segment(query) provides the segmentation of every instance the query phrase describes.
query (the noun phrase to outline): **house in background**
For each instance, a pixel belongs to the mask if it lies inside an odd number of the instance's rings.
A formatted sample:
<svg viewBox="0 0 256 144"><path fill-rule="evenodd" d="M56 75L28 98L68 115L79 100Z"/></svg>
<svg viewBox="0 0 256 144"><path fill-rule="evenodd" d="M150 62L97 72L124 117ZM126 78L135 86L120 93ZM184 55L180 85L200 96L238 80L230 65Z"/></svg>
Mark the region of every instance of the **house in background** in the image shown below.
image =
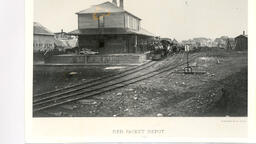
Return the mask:
<svg viewBox="0 0 256 144"><path fill-rule="evenodd" d="M213 45L219 48L225 49L227 45L227 39L229 39L229 37L227 36L221 36L220 38L216 38L214 41L215 44Z"/></svg>
<svg viewBox="0 0 256 144"><path fill-rule="evenodd" d="M61 32L54 33L56 39L61 40L66 40L74 38L69 34L68 33L63 31L63 29L61 29Z"/></svg>
<svg viewBox="0 0 256 144"><path fill-rule="evenodd" d="M192 39L188 39L190 40L184 40L181 42L183 46L188 45L189 45L193 48L198 48L200 45L200 43Z"/></svg>
<svg viewBox="0 0 256 144"><path fill-rule="evenodd" d="M173 44L178 45L180 43L174 38L172 41Z"/></svg>
<svg viewBox="0 0 256 144"><path fill-rule="evenodd" d="M63 31L63 30L62 28L61 32L54 33L55 35L55 48L59 50L60 51L64 51L68 53L74 53L78 51L78 40L77 36L73 36Z"/></svg>
<svg viewBox="0 0 256 144"><path fill-rule="evenodd" d="M235 39L233 38L228 38L226 41L226 45L225 49L228 50L234 50L236 45Z"/></svg>
<svg viewBox="0 0 256 144"><path fill-rule="evenodd" d="M201 37L197 37L199 38L193 38L193 40L197 42L200 48L201 47L213 47L213 41L209 38Z"/></svg>
<svg viewBox="0 0 256 144"><path fill-rule="evenodd" d="M53 50L54 48L54 43L55 41L54 34L49 30L48 29L37 22L34 22L33 27L33 49L34 53L41 52L50 51L48 50Z"/></svg>
<svg viewBox="0 0 256 144"><path fill-rule="evenodd" d="M244 51L248 50L248 37L249 36L245 35L245 31L244 30L243 34L236 37L235 40L236 45L235 48L236 51Z"/></svg>
<svg viewBox="0 0 256 144"><path fill-rule="evenodd" d="M123 0L120 0L120 4L118 7L116 0L113 0L113 2L107 2L97 5L90 7L89 9L83 10L77 13L78 17L78 29L69 33L78 36L78 44L80 49L85 48L90 49L93 51L99 52L99 54L123 54L132 53L137 54L144 53L144 50L137 46L141 43L145 43L150 40L154 38L154 34L151 33L141 27L141 19L138 17L125 10L124 9L124 5Z"/></svg>

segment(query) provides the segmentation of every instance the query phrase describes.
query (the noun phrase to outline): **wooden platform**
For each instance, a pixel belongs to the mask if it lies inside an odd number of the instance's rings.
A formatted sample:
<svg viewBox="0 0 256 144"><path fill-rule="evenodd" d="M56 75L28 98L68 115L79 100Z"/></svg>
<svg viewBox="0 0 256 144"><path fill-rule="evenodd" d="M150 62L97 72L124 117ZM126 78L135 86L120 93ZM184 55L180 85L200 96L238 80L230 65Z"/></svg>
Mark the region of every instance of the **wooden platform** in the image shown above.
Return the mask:
<svg viewBox="0 0 256 144"><path fill-rule="evenodd" d="M45 61L45 64L63 64L68 65L72 64L77 65L132 65L141 64L146 61L146 55L144 54L114 54L96 55L82 55L66 54L68 55L63 55L53 56L49 58Z"/></svg>

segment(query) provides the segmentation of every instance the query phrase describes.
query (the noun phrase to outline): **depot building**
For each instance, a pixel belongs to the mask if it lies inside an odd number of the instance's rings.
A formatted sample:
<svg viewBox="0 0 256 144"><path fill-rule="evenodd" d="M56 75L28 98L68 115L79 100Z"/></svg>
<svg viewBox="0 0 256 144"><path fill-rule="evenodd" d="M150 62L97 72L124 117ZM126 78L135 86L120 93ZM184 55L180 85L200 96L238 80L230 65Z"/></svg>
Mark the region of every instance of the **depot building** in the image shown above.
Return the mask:
<svg viewBox="0 0 256 144"><path fill-rule="evenodd" d="M123 0L119 0L121 1L118 7L116 0L113 0L113 2L107 2L97 5L95 5L89 8L76 13L78 17L78 29L69 33L78 36L78 44L80 49L86 48L95 51L100 53L98 54L127 54L131 53L138 54L144 53L147 49L139 47L140 44L144 44L149 42L154 38L154 34L151 33L141 27L141 19L138 17L125 10L124 9L124 5Z"/></svg>

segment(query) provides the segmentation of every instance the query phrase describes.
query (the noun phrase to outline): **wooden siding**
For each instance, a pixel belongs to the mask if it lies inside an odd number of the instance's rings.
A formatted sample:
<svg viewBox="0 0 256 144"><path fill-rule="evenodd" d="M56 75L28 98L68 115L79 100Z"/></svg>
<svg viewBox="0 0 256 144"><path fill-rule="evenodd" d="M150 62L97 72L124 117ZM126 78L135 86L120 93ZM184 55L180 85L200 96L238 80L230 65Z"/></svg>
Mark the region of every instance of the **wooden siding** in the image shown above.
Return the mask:
<svg viewBox="0 0 256 144"><path fill-rule="evenodd" d="M48 49L54 49L54 36L42 35L38 35L34 34L33 41L33 46L34 52L38 52L39 50L44 51Z"/></svg>
<svg viewBox="0 0 256 144"><path fill-rule="evenodd" d="M248 38L244 37L239 37L235 39L236 43L236 45L235 50L240 51L248 50Z"/></svg>
<svg viewBox="0 0 256 144"><path fill-rule="evenodd" d="M105 46L106 47L102 48L103 49L99 52L104 53L109 54L107 53L115 54L124 53L128 53L128 51L126 45L126 40L122 38L116 38L118 39L113 39L105 40Z"/></svg>
<svg viewBox="0 0 256 144"><path fill-rule="evenodd" d="M99 44L97 36L79 36L79 47L82 48L86 48L90 49L94 51L98 51L99 49Z"/></svg>
<svg viewBox="0 0 256 144"><path fill-rule="evenodd" d="M93 19L93 15L91 14L85 14L81 15L78 15L78 28L81 29L96 28L98 28L98 20Z"/></svg>
<svg viewBox="0 0 256 144"><path fill-rule="evenodd" d="M110 15L104 16L104 28L129 28L135 30L139 30L140 26L140 20L137 18L127 13L111 13ZM97 28L99 27L98 20L93 18L93 15L91 14L81 14L83 15L78 15L78 28L81 29L86 29Z"/></svg>
<svg viewBox="0 0 256 144"><path fill-rule="evenodd" d="M114 35L102 36L98 36L94 35L96 36L80 36L79 39L79 44L80 48L88 48L94 51L96 51L100 53L101 54L111 54L130 53L135 53L134 36L130 35L117 35L119 36ZM100 47L100 42L104 42L104 46L102 47Z"/></svg>
<svg viewBox="0 0 256 144"><path fill-rule="evenodd" d="M112 13L108 16L105 16L104 18L105 28L124 28L124 13Z"/></svg>
<svg viewBox="0 0 256 144"><path fill-rule="evenodd" d="M110 15L104 16L104 28L124 28L124 13L111 13ZM78 15L78 27L79 29L83 29L98 28L99 27L98 22L98 20L94 18L92 14L84 14L82 15Z"/></svg>
<svg viewBox="0 0 256 144"><path fill-rule="evenodd" d="M87 36L79 36L79 44L80 48L87 48L100 53L101 54L117 54L136 53L143 53L147 51L147 48L141 46L151 40L151 38L137 35L100 35L102 36L97 35L93 35L89 36L90 35ZM100 47L100 43L104 43L104 47Z"/></svg>

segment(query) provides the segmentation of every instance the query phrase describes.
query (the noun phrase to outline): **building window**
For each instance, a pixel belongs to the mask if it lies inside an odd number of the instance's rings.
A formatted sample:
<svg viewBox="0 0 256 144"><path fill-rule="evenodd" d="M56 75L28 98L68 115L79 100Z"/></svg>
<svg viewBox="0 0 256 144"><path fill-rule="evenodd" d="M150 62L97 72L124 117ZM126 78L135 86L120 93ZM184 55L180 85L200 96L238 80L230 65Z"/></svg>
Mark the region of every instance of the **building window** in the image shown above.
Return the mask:
<svg viewBox="0 0 256 144"><path fill-rule="evenodd" d="M129 28L130 27L129 23L130 23L129 19L129 15L127 15L127 27Z"/></svg>
<svg viewBox="0 0 256 144"><path fill-rule="evenodd" d="M128 15L128 19L127 24L128 22L128 28L134 29L133 28L134 23L133 25L133 23L134 21L132 16Z"/></svg>
<svg viewBox="0 0 256 144"><path fill-rule="evenodd" d="M133 28L133 17L129 16L130 20L129 19L130 23L130 28Z"/></svg>
<svg viewBox="0 0 256 144"><path fill-rule="evenodd" d="M104 16L99 16L98 20L99 26L99 28L103 28L104 26Z"/></svg>
<svg viewBox="0 0 256 144"><path fill-rule="evenodd" d="M136 29L136 20L137 19L133 18L133 29Z"/></svg>

